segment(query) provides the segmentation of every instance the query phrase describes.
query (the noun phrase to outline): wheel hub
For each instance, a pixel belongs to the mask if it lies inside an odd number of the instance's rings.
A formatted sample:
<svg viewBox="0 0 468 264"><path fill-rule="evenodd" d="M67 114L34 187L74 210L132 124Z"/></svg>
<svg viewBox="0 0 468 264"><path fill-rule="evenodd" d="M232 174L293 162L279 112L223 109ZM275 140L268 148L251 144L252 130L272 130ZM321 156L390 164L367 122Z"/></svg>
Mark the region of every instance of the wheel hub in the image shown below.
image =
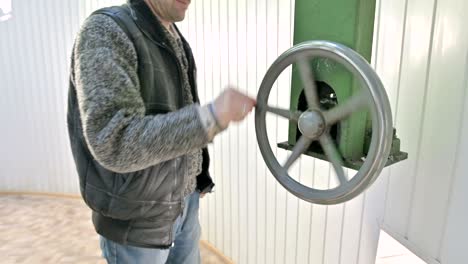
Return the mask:
<svg viewBox="0 0 468 264"><path fill-rule="evenodd" d="M309 110L303 113L302 113L300 117L299 116L298 126L301 133L305 136L311 139L315 139L322 135L325 132L326 128L325 120L324 120L323 116L320 111L316 110Z"/></svg>

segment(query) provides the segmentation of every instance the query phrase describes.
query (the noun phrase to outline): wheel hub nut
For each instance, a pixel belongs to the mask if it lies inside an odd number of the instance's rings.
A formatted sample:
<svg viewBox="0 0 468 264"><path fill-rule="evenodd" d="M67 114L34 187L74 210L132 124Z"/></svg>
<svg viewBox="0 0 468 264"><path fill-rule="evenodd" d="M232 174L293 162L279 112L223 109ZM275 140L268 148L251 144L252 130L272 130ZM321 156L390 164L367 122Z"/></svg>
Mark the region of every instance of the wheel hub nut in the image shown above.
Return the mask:
<svg viewBox="0 0 468 264"><path fill-rule="evenodd" d="M318 111L314 110L309 110L305 112L300 115L299 119L298 126L301 133L305 136L311 139L315 139L319 137L319 136L323 134L326 128L325 121L322 114Z"/></svg>

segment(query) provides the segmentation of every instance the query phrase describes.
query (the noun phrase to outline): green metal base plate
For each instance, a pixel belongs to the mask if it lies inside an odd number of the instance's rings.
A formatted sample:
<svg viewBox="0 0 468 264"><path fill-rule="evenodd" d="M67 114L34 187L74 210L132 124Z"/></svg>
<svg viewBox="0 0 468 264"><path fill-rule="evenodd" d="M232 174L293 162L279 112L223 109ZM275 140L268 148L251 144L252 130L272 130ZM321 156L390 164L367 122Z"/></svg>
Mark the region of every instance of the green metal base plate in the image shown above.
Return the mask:
<svg viewBox="0 0 468 264"><path fill-rule="evenodd" d="M399 151L395 153L390 153L390 154L386 163L385 166L389 166L398 162L404 160L408 158L408 153ZM343 162L343 166L350 169L359 170L364 162L365 158L366 157L362 157L361 160L352 160L344 159ZM309 150L304 153L304 154L315 158L322 159L320 160L328 161L325 155L323 154ZM294 146L289 144L288 142L282 142L277 144L277 146L283 149L290 150L292 150Z"/></svg>

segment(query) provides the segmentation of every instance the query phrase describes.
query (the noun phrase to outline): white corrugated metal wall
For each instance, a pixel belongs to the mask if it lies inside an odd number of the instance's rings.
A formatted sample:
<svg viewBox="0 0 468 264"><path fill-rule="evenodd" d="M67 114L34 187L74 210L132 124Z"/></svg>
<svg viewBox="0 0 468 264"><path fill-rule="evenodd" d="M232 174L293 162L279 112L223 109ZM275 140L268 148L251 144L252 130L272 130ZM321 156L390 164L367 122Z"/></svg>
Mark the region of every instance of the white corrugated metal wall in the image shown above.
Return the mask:
<svg viewBox="0 0 468 264"><path fill-rule="evenodd" d="M238 126L233 126L216 139L210 150L213 156L212 172L217 184L217 191L203 199L201 216L205 238L238 263L374 263L380 224L385 215L384 228L427 260L445 263L460 263L468 257L462 246L467 244L466 212L463 208L468 184L466 179L468 140L463 137L468 131L466 95L468 70L467 31L463 24L468 5L464 0L431 1L411 0L378 2L373 64L382 78L391 100L395 123L404 150L410 152L410 159L385 170L371 190L348 203L329 207L305 203L284 191L266 169L256 144L253 116ZM0 190L78 193L77 180L68 146L65 123L68 59L74 36L84 18L95 8L123 1L13 0L12 19L0 23L0 88L3 94L0 98L0 146ZM186 21L179 25L192 45L198 62L201 102L211 101L227 83L236 84L254 97L267 68L279 54L291 46L294 2L290 0L223 1L199 0L193 2ZM297 178L305 183L328 187L329 164L304 157L293 170ZM289 71L280 78L272 94L271 103L287 107L289 102ZM286 122L271 117L268 124L272 143L287 138ZM285 158L287 153L278 149L278 157Z"/></svg>
<svg viewBox="0 0 468 264"><path fill-rule="evenodd" d="M2 93L0 100L0 122L2 126L0 134L0 189L10 191L24 191L70 193L79 193L78 182L69 148L66 124L66 101L68 86L69 58L75 35L83 19L93 10L99 7L123 1L93 1L51 0L43 1L15 0L11 2L11 18L0 23L0 85Z"/></svg>
<svg viewBox="0 0 468 264"><path fill-rule="evenodd" d="M67 87L68 58L74 33L78 26L78 5L76 1L22 1L14 0L12 4L12 18L0 23L0 68L1 91L0 120L2 129L0 133L1 161L0 169L2 190L24 190L50 192L77 192L77 181L74 173L68 149L65 122L65 102Z"/></svg>
<svg viewBox="0 0 468 264"><path fill-rule="evenodd" d="M465 138L468 119L467 112L468 42L468 31L466 25L466 14L468 10L468 2L464 0L429 1L413 0L399 0L395 1L382 1L381 15L376 63L377 70L383 79L391 99L395 124L402 141L402 148L410 153L409 160L396 165L386 172L389 176L386 194L384 228L405 243L413 250L432 263L464 263L468 256L467 250L462 247L468 243L468 228L459 220L468 220L467 211L460 204L466 200L468 166L466 157L467 143Z"/></svg>

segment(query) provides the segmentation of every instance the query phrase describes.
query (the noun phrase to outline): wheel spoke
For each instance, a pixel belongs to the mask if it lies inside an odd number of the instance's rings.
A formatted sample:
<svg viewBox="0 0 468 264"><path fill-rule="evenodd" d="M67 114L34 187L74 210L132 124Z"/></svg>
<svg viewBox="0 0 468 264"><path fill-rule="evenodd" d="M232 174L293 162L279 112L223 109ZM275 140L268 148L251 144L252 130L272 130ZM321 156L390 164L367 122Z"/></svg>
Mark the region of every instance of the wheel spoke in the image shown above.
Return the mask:
<svg viewBox="0 0 468 264"><path fill-rule="evenodd" d="M296 143L293 149L291 154L287 160L284 166L283 166L286 171L290 170L289 169L300 156L302 154L305 152L312 142L312 139L310 139L304 136L302 136Z"/></svg>
<svg viewBox="0 0 468 264"><path fill-rule="evenodd" d="M270 112L278 115L290 120L292 120L296 122L298 122L299 118L302 113L303 112L297 111L292 111L284 109L273 107L267 106L266 109L267 112Z"/></svg>
<svg viewBox="0 0 468 264"><path fill-rule="evenodd" d="M304 59L301 59L298 64L301 77L302 81L304 85L304 89L307 102L309 106L309 108L318 108L319 106L318 92L317 89L315 82L314 76L308 61Z"/></svg>
<svg viewBox="0 0 468 264"><path fill-rule="evenodd" d="M332 164L334 168L339 182L342 184L346 183L348 180L346 179L342 165L343 165L342 157L337 148L331 137L328 133L324 133L319 139L321 145L325 153L329 160Z"/></svg>
<svg viewBox="0 0 468 264"><path fill-rule="evenodd" d="M327 126L331 126L339 121L344 119L353 113L367 106L368 102L368 96L365 92L361 91L344 102L333 108L323 113Z"/></svg>

